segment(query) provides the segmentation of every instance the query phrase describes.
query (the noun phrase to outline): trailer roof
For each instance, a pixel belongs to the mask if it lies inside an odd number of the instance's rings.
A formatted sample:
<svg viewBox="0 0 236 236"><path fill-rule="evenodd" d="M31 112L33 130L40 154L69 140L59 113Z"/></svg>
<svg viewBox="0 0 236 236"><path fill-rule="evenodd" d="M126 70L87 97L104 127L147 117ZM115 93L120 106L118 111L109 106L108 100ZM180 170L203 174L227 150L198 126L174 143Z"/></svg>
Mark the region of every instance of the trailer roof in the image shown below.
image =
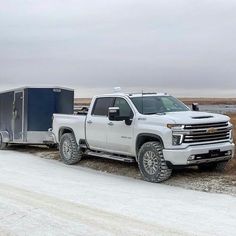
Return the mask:
<svg viewBox="0 0 236 236"><path fill-rule="evenodd" d="M17 88L13 89L5 90L0 91L0 94L7 93L7 92L11 92L23 90L33 88L34 90L34 88L38 89L42 88L43 89L62 89L72 91L74 91L74 89L64 87L56 86L26 86Z"/></svg>

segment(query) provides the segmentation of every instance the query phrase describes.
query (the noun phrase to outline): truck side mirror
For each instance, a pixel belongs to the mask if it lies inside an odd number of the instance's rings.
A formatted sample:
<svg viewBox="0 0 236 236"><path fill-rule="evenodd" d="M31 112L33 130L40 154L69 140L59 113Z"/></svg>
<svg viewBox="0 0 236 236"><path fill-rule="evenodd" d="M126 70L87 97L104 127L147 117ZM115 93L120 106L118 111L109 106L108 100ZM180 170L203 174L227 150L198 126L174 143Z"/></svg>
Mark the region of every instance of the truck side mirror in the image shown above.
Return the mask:
<svg viewBox="0 0 236 236"><path fill-rule="evenodd" d="M199 104L197 103L192 103L192 110L195 111L199 111Z"/></svg>
<svg viewBox="0 0 236 236"><path fill-rule="evenodd" d="M120 108L118 107L111 107L109 108L108 117L110 121L125 121L126 126L127 125L131 125L132 123L132 117L128 116L120 116Z"/></svg>
<svg viewBox="0 0 236 236"><path fill-rule="evenodd" d="M109 120L114 121L115 121L119 120L120 116L120 111L119 107L110 107L108 112L108 116Z"/></svg>

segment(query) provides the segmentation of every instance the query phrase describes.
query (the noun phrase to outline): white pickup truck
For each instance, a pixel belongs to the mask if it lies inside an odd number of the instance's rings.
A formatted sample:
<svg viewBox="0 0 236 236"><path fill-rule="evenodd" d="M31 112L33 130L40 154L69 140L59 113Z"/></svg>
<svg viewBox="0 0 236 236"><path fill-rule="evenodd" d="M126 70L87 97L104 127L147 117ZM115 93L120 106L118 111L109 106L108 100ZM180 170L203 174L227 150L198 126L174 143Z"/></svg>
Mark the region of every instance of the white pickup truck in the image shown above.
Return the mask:
<svg viewBox="0 0 236 236"><path fill-rule="evenodd" d="M87 115L69 115L55 114L53 118L53 131L56 141L59 145L60 155L63 161L67 164L73 164L79 161L84 154L91 155L128 162L137 162L141 173L144 179L151 182L160 182L168 179L171 175L173 168L195 165L202 169L223 169L226 164L234 155L234 147L232 130L232 126L228 116L197 111L191 111L187 106L177 99L167 94L131 94L115 93L113 94L95 96L92 101Z"/></svg>

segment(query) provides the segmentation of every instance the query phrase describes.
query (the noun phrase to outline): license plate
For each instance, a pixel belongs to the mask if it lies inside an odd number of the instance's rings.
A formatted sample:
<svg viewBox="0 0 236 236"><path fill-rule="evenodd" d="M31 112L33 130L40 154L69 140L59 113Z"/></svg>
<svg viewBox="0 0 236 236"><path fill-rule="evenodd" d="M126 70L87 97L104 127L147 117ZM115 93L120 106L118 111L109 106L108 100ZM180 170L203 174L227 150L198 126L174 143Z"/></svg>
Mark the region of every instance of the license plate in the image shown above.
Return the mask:
<svg viewBox="0 0 236 236"><path fill-rule="evenodd" d="M210 150L209 153L211 158L218 157L219 157L221 153L220 150L221 149L217 149L215 150Z"/></svg>

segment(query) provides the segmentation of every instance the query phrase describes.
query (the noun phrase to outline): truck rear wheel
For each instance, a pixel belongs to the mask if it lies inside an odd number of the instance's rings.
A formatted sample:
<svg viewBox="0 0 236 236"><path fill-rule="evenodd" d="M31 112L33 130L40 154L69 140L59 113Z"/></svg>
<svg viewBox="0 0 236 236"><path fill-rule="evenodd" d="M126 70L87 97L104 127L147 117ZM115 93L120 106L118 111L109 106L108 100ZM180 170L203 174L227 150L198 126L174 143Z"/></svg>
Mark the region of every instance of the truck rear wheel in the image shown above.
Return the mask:
<svg viewBox="0 0 236 236"><path fill-rule="evenodd" d="M0 150L2 150L6 149L7 145L7 143L4 143L3 140L1 133L0 136Z"/></svg>
<svg viewBox="0 0 236 236"><path fill-rule="evenodd" d="M201 164L198 166L199 170L204 171L214 171L223 172L225 169L228 162L229 161L227 161L223 162L211 163Z"/></svg>
<svg viewBox="0 0 236 236"><path fill-rule="evenodd" d="M163 156L163 149L162 145L158 142L152 141L153 142L148 142L142 145L142 146L139 151L138 156L138 163L140 171L144 179L147 181L156 183L161 182L166 180L171 176L172 170L173 169L169 169Z"/></svg>
<svg viewBox="0 0 236 236"><path fill-rule="evenodd" d="M71 165L76 163L80 161L82 157L82 151L80 151L76 142L74 135L70 133L65 133L61 138L59 149L61 158L65 164Z"/></svg>

